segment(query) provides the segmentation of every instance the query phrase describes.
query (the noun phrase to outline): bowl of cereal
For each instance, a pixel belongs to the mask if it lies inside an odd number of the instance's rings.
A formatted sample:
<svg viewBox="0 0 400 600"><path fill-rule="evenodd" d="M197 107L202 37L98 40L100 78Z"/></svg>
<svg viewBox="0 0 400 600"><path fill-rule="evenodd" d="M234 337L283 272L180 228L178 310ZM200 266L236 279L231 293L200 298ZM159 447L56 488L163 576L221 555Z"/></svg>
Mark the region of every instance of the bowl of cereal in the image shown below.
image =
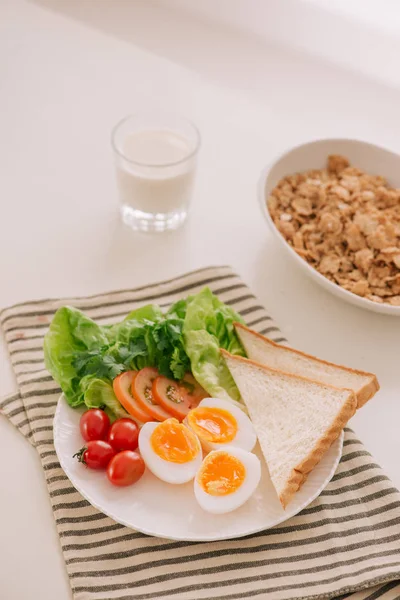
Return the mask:
<svg viewBox="0 0 400 600"><path fill-rule="evenodd" d="M325 139L302 144L284 153L263 171L259 184L259 198L263 214L280 244L304 271L317 282L335 295L356 305L377 312L400 316L400 156L376 145L352 139Z"/></svg>

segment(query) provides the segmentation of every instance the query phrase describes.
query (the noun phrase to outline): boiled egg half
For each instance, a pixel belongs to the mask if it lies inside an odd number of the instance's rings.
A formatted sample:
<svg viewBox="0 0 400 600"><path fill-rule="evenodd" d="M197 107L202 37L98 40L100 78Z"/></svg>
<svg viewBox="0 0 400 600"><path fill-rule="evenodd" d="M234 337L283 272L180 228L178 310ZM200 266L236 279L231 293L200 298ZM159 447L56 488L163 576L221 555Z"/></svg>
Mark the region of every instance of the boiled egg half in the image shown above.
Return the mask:
<svg viewBox="0 0 400 600"><path fill-rule="evenodd" d="M190 428L198 437L205 451L209 451L219 449L228 446L234 446L247 451L253 450L257 440L256 432L248 416L237 406L229 401L215 398L206 398L199 403L198 407L190 411L187 416L185 421Z"/></svg>
<svg viewBox="0 0 400 600"><path fill-rule="evenodd" d="M205 511L216 514L226 513L235 510L246 502L257 488L261 475L261 469L260 462L257 456L240 448L234 447L226 447L226 448L210 452L206 457L196 475L194 483L194 493L199 504Z"/></svg>
<svg viewBox="0 0 400 600"><path fill-rule="evenodd" d="M194 432L174 418L170 418L161 423L155 422L149 422L144 424L140 431L138 443L140 452L147 467L158 478L168 483L175 484L185 483L193 479L202 462L202 451L200 442Z"/></svg>

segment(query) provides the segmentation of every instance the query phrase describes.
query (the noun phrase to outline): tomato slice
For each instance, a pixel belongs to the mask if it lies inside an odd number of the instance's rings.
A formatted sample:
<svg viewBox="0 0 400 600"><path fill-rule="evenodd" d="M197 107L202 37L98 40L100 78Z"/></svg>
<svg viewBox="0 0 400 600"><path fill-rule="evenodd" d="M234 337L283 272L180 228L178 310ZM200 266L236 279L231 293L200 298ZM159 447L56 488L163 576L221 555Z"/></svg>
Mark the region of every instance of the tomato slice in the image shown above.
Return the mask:
<svg viewBox="0 0 400 600"><path fill-rule="evenodd" d="M164 376L159 376L154 381L152 387L153 396L161 407L162 407L174 417L181 421L183 420L191 409L190 401L185 389L179 385L179 383Z"/></svg>
<svg viewBox="0 0 400 600"><path fill-rule="evenodd" d="M138 371L126 371L117 376L113 381L113 387L115 395L121 404L129 414L140 422L144 423L152 420L152 415L141 406L132 395L131 390L133 381L137 378Z"/></svg>
<svg viewBox="0 0 400 600"><path fill-rule="evenodd" d="M132 383L132 394L142 409L150 414L153 419L160 421L171 418L172 414L159 405L156 399L153 395L152 388L153 383L159 375L157 368L145 367L139 371Z"/></svg>
<svg viewBox="0 0 400 600"><path fill-rule="evenodd" d="M162 407L179 420L181 421L186 417L190 410L196 407L203 398L207 397L207 393L196 381L191 374L186 374L183 380L179 383L173 380L163 376L159 376L154 380L152 388L153 396Z"/></svg>
<svg viewBox="0 0 400 600"><path fill-rule="evenodd" d="M199 403L202 399L209 397L209 395L203 387L199 384L191 373L186 373L181 382L180 381L181 386L185 389L190 398L191 404L191 408L195 408Z"/></svg>

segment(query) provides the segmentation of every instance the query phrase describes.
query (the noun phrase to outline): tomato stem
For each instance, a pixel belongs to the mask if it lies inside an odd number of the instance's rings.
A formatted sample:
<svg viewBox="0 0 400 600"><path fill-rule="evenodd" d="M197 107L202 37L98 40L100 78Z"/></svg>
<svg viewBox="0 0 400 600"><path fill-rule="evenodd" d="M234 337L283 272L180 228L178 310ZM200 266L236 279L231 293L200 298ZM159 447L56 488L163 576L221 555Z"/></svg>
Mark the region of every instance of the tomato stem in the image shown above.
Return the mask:
<svg viewBox="0 0 400 600"><path fill-rule="evenodd" d="M86 465L87 464L85 460L84 454L87 449L86 445L85 447L84 445L80 450L73 455L73 458L77 458L77 460L81 463Z"/></svg>

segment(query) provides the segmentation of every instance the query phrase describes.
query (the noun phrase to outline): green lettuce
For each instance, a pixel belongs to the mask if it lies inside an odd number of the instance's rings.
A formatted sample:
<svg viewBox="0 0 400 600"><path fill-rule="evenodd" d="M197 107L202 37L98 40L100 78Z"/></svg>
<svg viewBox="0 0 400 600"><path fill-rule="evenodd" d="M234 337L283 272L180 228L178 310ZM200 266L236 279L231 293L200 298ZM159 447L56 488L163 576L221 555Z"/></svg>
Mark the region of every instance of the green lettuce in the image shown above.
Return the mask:
<svg viewBox="0 0 400 600"><path fill-rule="evenodd" d="M137 370L147 366L156 366L160 373L176 380L181 380L188 371L192 371L195 378L211 395L239 399L239 393L220 353L220 347L234 354L245 355L232 323L243 320L232 308L222 303L207 287L198 294L177 301L165 314L158 305L150 304L133 311L121 322L111 325L100 326L77 309L69 307L60 308L56 313L45 336L44 349L46 367L61 387L69 404L74 407L84 403L87 407L103 407L111 416L126 416L126 412L116 398L112 388L112 380L122 372L130 369Z"/></svg>
<svg viewBox="0 0 400 600"><path fill-rule="evenodd" d="M146 366L156 366L161 374L178 380L182 379L185 373L190 370L190 361L184 347L183 328L183 319L172 313L163 315L160 308L152 305L150 307L144 307L133 312L121 323L117 324L110 329L108 335L112 345L106 350L105 354L112 357L119 363L127 365L134 370L138 370Z"/></svg>
<svg viewBox="0 0 400 600"><path fill-rule="evenodd" d="M118 418L129 417L129 415L122 406L116 397L113 390L112 385L101 379L86 376L81 383L84 395L84 402L88 408L103 408L108 410L112 417Z"/></svg>
<svg viewBox="0 0 400 600"><path fill-rule="evenodd" d="M78 310L70 307L62 307L57 311L45 336L44 343L44 355L46 367L53 377L59 384L71 406L76 406L84 402L80 383L80 377L74 363L77 355L83 352L91 352L107 343L107 338L101 327Z"/></svg>
<svg viewBox="0 0 400 600"><path fill-rule="evenodd" d="M224 348L234 355L246 356L234 328L234 322L243 322L242 318L230 307L221 302L209 289L205 288L190 301L187 306L183 329L185 340L185 348L190 359L193 376L211 395L222 398L230 397L236 400L240 400L240 394L220 352L220 348Z"/></svg>
<svg viewBox="0 0 400 600"><path fill-rule="evenodd" d="M163 314L161 309L158 305L150 304L139 308L132 311L127 315L122 323L124 323L127 321L135 320L139 322L143 322L147 321L152 322L156 322L162 320Z"/></svg>

